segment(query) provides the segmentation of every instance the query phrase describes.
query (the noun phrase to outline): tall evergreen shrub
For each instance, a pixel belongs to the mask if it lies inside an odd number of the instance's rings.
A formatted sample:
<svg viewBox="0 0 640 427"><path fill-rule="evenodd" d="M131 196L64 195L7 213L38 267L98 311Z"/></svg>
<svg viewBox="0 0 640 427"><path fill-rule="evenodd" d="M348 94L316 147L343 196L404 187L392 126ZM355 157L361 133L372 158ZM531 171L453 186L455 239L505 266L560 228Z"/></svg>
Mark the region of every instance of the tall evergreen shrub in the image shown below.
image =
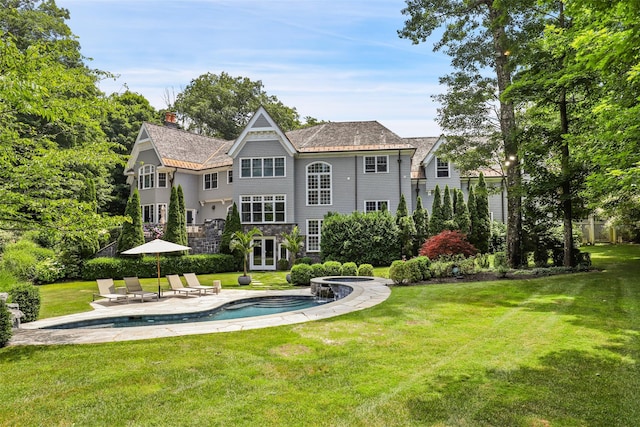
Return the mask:
<svg viewBox="0 0 640 427"><path fill-rule="evenodd" d="M413 218L416 230L416 237L414 241L413 255L417 255L418 251L420 247L429 236L429 217L428 210L423 207L421 198L418 195L416 202L416 209L413 214Z"/></svg>
<svg viewBox="0 0 640 427"><path fill-rule="evenodd" d="M438 185L436 185L434 193L434 198L432 206L431 215L429 225L429 230L431 235L435 235L439 233L444 230L444 223L445 221L442 210L442 199L440 189Z"/></svg>
<svg viewBox="0 0 640 427"><path fill-rule="evenodd" d="M467 236L468 241L475 246L478 239L476 235L478 228L478 217L476 200L475 193L475 187L471 186L469 189L469 193L467 203L467 207L469 212L470 222L470 230Z"/></svg>
<svg viewBox="0 0 640 427"><path fill-rule="evenodd" d="M445 222L453 219L453 209L452 200L449 187L446 185L443 193L442 204L442 217Z"/></svg>
<svg viewBox="0 0 640 427"><path fill-rule="evenodd" d="M236 203L234 202L231 209L229 210L227 214L221 239L220 249L220 253L227 254L232 254L230 247L230 243L233 237L233 234L237 231L241 231L242 229L241 222L239 214Z"/></svg>
<svg viewBox="0 0 640 427"><path fill-rule="evenodd" d="M475 235L478 241L473 245L482 253L487 253L489 250L489 242L491 234L491 225L488 198L488 193L483 174L480 172L479 181L476 190L476 206L478 219L476 225Z"/></svg>
<svg viewBox="0 0 640 427"><path fill-rule="evenodd" d="M142 226L142 218L140 200L138 190L135 188L127 203L125 210L125 216L129 218L132 222L126 222L123 224L121 232L117 242L117 252L120 253L127 250L145 243L145 241Z"/></svg>
<svg viewBox="0 0 640 427"><path fill-rule="evenodd" d="M467 205L464 201L464 198L462 190L458 189L455 192L456 200L454 212L454 220L457 226L457 229L466 235L470 230L470 216L469 211Z"/></svg>
<svg viewBox="0 0 640 427"><path fill-rule="evenodd" d="M177 187L172 187L171 191L167 217L166 230L164 236L164 240L178 244L181 238L180 236L181 216L179 208L178 195Z"/></svg>
<svg viewBox="0 0 640 427"><path fill-rule="evenodd" d="M179 241L175 243L177 243L186 246L188 245L188 236L186 226L186 210L183 190L181 185L178 185L177 191L178 201L178 207L180 214Z"/></svg>

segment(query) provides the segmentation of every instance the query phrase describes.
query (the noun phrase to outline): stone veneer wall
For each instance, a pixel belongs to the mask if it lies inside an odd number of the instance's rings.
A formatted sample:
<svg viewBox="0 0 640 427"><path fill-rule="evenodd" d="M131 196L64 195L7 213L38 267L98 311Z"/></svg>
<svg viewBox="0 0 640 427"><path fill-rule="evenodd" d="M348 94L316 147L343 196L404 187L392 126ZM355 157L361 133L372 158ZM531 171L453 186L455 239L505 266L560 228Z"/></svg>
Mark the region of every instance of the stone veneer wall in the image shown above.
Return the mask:
<svg viewBox="0 0 640 427"><path fill-rule="evenodd" d="M219 219L204 224L201 231L197 233L189 233L188 240L188 245L193 249L188 253L193 254L212 254L219 253L219 250L221 241L222 233L224 229L225 220Z"/></svg>

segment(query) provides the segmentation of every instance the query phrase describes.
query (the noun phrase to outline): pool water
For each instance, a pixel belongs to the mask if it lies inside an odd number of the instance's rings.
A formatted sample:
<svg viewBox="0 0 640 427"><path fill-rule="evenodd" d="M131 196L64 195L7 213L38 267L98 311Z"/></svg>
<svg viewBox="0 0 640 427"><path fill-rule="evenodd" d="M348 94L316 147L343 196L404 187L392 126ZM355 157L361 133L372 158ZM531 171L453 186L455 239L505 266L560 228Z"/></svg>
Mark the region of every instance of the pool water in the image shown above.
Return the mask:
<svg viewBox="0 0 640 427"><path fill-rule="evenodd" d="M79 321L49 326L45 329L103 328L116 328L198 322L234 319L274 314L310 308L324 304L334 300L321 299L311 296L274 296L272 297L261 297L244 299L231 302L213 309L199 312L179 314L125 316Z"/></svg>

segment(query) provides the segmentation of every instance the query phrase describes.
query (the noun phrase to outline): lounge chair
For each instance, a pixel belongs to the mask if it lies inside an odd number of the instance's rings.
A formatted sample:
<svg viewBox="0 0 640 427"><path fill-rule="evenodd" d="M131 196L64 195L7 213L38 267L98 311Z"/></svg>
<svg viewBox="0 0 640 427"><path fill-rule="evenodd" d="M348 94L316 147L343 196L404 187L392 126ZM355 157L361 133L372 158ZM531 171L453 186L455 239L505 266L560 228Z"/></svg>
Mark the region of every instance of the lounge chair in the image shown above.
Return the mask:
<svg viewBox="0 0 640 427"><path fill-rule="evenodd" d="M201 291L205 294L210 291L213 294L218 294L221 290L221 284L220 280L213 280L213 286L209 286L201 285L195 273L185 273L183 275L187 283L187 288L197 289Z"/></svg>
<svg viewBox="0 0 640 427"><path fill-rule="evenodd" d="M179 275L167 275L166 277L171 287L175 294L179 293L183 293L188 296L188 295L197 293L199 297L202 290L188 287L184 287L182 282L180 279Z"/></svg>
<svg viewBox="0 0 640 427"><path fill-rule="evenodd" d="M5 305L10 314L10 318L12 322L12 327L20 328L21 319L25 316L23 312L19 309L19 304L15 303L8 303L6 302L8 298L8 293L4 292L0 294L0 299L5 302Z"/></svg>
<svg viewBox="0 0 640 427"><path fill-rule="evenodd" d="M117 302L123 300L129 303L129 296L125 294L121 294L116 292L114 283L112 279L97 279L97 281L99 292L98 294L93 294L93 299L95 302L95 297L100 297L108 299L109 302L114 300Z"/></svg>
<svg viewBox="0 0 640 427"><path fill-rule="evenodd" d="M153 299L155 297L159 302L159 294L155 292L149 292L142 289L141 284L138 277L126 277L124 278L126 289L127 287L127 293L133 295L133 297L140 296L142 303L145 297L149 297Z"/></svg>

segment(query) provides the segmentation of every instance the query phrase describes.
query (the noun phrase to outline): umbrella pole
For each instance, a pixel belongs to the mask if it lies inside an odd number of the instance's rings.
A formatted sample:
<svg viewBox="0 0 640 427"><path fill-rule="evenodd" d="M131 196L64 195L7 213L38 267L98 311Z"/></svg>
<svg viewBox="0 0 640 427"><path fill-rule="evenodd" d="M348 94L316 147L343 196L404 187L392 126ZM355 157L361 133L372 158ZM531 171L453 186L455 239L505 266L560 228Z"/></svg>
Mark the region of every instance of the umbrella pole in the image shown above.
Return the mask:
<svg viewBox="0 0 640 427"><path fill-rule="evenodd" d="M160 262L159 253L156 253L157 263L157 274L158 292L158 298L162 297L161 296L160 277Z"/></svg>

